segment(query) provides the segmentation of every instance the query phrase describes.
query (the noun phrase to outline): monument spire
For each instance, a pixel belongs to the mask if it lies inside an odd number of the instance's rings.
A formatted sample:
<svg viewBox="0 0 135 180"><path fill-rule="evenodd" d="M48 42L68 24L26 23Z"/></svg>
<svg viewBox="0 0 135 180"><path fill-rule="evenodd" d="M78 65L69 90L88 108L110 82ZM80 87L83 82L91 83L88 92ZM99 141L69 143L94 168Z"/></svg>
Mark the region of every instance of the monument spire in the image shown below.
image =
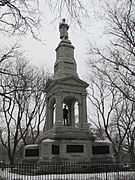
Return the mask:
<svg viewBox="0 0 135 180"><path fill-rule="evenodd" d="M54 67L54 79L58 79L69 76L73 76L78 77L77 71L77 67L76 62L74 58L74 47L69 39L68 31L69 27L69 26L66 22L64 18L63 18L59 25L60 38L61 40L57 48L56 49L56 61Z"/></svg>

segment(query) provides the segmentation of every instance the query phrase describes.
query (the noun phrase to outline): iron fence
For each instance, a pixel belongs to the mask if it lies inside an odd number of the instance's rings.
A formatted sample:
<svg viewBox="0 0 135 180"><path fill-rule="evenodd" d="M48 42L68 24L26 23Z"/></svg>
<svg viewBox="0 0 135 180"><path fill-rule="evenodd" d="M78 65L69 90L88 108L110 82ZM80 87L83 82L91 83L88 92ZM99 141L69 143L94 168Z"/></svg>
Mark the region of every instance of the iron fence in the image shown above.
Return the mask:
<svg viewBox="0 0 135 180"><path fill-rule="evenodd" d="M20 163L18 164L11 165L7 164L0 164L0 180L126 180L130 179L131 180L135 180L135 164L101 164L81 163L30 163Z"/></svg>

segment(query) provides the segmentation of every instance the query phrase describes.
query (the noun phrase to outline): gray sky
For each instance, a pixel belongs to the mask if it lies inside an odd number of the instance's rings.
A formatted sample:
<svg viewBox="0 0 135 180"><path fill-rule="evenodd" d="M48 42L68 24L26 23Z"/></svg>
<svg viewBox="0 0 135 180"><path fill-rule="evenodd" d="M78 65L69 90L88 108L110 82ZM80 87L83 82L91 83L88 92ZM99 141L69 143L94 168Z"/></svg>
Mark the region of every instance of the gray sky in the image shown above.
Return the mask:
<svg viewBox="0 0 135 180"><path fill-rule="evenodd" d="M53 23L50 22L55 18L48 9L43 6L43 10L41 7L42 14L42 18L40 34L43 44L32 38L31 36L27 35L27 37L23 39L22 45L25 50L26 56L32 63L40 66L44 66L48 68L50 72L53 72L53 66L55 62L55 49L60 41L59 36L59 23L58 21ZM75 57L77 64L78 74L81 76L85 76L86 60L88 58L86 54L87 54L88 50L88 41L93 42L98 42L102 40L103 39L102 35L103 31L103 24L99 21L95 20L93 13L90 14L91 20L88 24L83 26L84 29L80 29L80 27L76 25L77 26L75 26L71 24L69 30L69 38L74 46L75 46Z"/></svg>
<svg viewBox="0 0 135 180"><path fill-rule="evenodd" d="M21 38L21 41L19 39L19 43L21 42L22 48L25 50L25 55L28 60L34 64L40 66L47 68L49 71L53 73L53 68L55 61L55 50L58 45L60 41L59 34L59 21L54 21L54 23L51 23L55 18L54 14L50 12L45 3L41 4L40 8L41 14L41 20L40 37L42 41L42 43L34 39L33 38L31 34L29 33L24 37ZM86 73L86 63L85 63L88 58L87 54L88 50L88 41L93 42L99 43L104 41L104 36L102 36L103 30L103 22L98 21L100 20L95 19L94 14L91 7L90 14L90 21L86 23L86 20L84 24L82 18L82 30L79 26L71 24L69 30L69 38L74 46L75 46L75 57L77 64L78 73L80 77L84 77ZM13 37L12 42L11 39L3 36L2 38L1 36L1 42L3 46L4 44L8 45L16 43L16 37ZM67 18L64 16L63 14L63 18ZM84 2L86 1L88 0L84 0ZM69 24L68 20L67 23Z"/></svg>

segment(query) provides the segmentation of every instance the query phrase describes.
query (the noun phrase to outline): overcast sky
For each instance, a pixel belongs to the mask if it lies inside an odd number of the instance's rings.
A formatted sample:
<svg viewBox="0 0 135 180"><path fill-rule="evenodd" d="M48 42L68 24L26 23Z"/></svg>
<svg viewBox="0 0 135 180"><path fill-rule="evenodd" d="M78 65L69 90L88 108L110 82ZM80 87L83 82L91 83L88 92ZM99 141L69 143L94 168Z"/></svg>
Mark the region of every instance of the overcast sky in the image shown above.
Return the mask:
<svg viewBox="0 0 135 180"><path fill-rule="evenodd" d="M45 5L41 5L42 19L41 23L40 36L42 40L43 44L34 39L30 36L29 35L25 38L23 38L23 40L22 45L26 52L26 55L32 63L40 66L44 66L48 68L50 72L53 72L53 66L55 62L55 50L58 45L60 41L59 36L59 23L57 20L55 23L51 23L55 17L53 15L49 10ZM85 71L87 55L86 55L88 51L88 41L92 42L95 41L102 41L103 35L102 37L103 29L103 25L99 20L95 19L93 14L91 10L90 19L90 21L83 25L82 30L79 26L75 26L71 24L69 30L69 38L74 46L75 46L75 60L76 58L78 72L80 76L84 77L86 72Z"/></svg>
<svg viewBox="0 0 135 180"><path fill-rule="evenodd" d="M51 72L53 72L53 68L55 61L55 50L58 45L60 41L59 34L59 21L54 21L54 23L50 23L55 19L54 14L50 12L45 3L41 3L40 7L41 15L41 21L40 36L42 43L36 40L29 34L21 39L22 48L25 50L25 56L34 64L40 66L45 67ZM83 25L81 29L77 24L76 26L71 24L69 30L69 38L74 46L75 48L75 57L77 64L78 73L80 77L84 77L86 73L85 71L86 65L86 63L85 63L88 58L87 54L88 50L88 41L93 42L102 42L104 37L102 36L103 30L103 23L98 20L94 18L94 15L92 10L90 10L90 21L84 24L82 20ZM5 41L7 44L11 44L7 40L6 42L3 36L3 39L1 38L2 45ZM67 18L64 15L63 16L63 18ZM16 38L14 38L14 43L16 40ZM69 24L68 20L67 23ZM83 0L86 1L88 0Z"/></svg>

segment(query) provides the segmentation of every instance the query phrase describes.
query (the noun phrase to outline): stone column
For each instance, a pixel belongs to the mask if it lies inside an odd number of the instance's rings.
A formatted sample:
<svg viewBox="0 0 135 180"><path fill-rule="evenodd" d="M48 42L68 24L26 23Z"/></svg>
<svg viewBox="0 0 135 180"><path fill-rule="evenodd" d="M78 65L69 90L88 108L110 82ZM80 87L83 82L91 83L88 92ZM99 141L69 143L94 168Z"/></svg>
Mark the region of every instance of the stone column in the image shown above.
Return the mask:
<svg viewBox="0 0 135 180"><path fill-rule="evenodd" d="M49 130L53 128L53 105L52 101L53 99L52 98L46 101L47 106L46 104L47 108L46 115L46 121L47 119L46 123L46 127L47 125L46 130Z"/></svg>
<svg viewBox="0 0 135 180"><path fill-rule="evenodd" d="M72 103L71 108L71 126L75 126L75 116L74 107L74 103Z"/></svg>
<svg viewBox="0 0 135 180"><path fill-rule="evenodd" d="M53 112L54 114L53 109L53 105L51 106L49 106L49 119L50 117L49 122L49 129L52 129L53 127L54 116Z"/></svg>
<svg viewBox="0 0 135 180"><path fill-rule="evenodd" d="M57 93L56 96L56 112L55 117L56 115L55 120L55 125L54 123L55 127L62 126L63 124L63 118L62 114L63 116L63 111L62 100L61 93Z"/></svg>
<svg viewBox="0 0 135 180"><path fill-rule="evenodd" d="M50 128L50 124L49 126L50 121L49 123L50 119L50 115L49 102L48 98L46 98L46 113L45 126L44 131L51 129Z"/></svg>
<svg viewBox="0 0 135 180"><path fill-rule="evenodd" d="M69 102L67 106L68 108L68 125L70 125L70 127L72 123L71 120L71 104Z"/></svg>
<svg viewBox="0 0 135 180"><path fill-rule="evenodd" d="M82 96L82 107L83 121L83 128L88 129L89 127L87 119L87 108L86 101L87 93L83 93Z"/></svg>
<svg viewBox="0 0 135 180"><path fill-rule="evenodd" d="M69 120L70 126L75 126L75 122L74 109L74 103L72 102L68 105L69 111Z"/></svg>
<svg viewBox="0 0 135 180"><path fill-rule="evenodd" d="M83 117L83 123L87 123L87 111L86 98L86 93L83 93L82 96L82 103Z"/></svg>
<svg viewBox="0 0 135 180"><path fill-rule="evenodd" d="M82 127L83 123L83 113L82 102L79 102L79 127Z"/></svg>

